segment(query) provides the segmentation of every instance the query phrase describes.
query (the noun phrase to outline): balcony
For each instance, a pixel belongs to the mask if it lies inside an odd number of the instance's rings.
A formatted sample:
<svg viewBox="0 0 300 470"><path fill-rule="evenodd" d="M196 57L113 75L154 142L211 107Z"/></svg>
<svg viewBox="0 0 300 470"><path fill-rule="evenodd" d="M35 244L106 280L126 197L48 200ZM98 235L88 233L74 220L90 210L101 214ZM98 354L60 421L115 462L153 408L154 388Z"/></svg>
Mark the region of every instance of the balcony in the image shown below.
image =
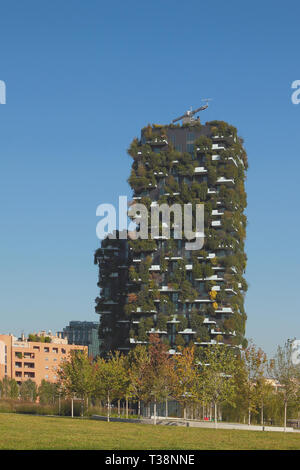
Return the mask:
<svg viewBox="0 0 300 470"><path fill-rule="evenodd" d="M197 167L194 169L194 173L207 173L207 169L204 167Z"/></svg>
<svg viewBox="0 0 300 470"><path fill-rule="evenodd" d="M220 227L222 224L221 220L215 220L217 221L212 221L211 224L212 227Z"/></svg>
<svg viewBox="0 0 300 470"><path fill-rule="evenodd" d="M178 334L185 334L183 335L187 334L191 334L194 335L196 332L189 328L185 328L187 329L178 332Z"/></svg>
<svg viewBox="0 0 300 470"><path fill-rule="evenodd" d="M215 150L225 150L225 147L222 145L217 144L219 143L213 143L212 145L212 149Z"/></svg>
<svg viewBox="0 0 300 470"><path fill-rule="evenodd" d="M233 313L233 311L231 307L223 307L218 309L214 312L219 313Z"/></svg>
<svg viewBox="0 0 300 470"><path fill-rule="evenodd" d="M235 183L234 179L230 179L223 177L219 177L217 180L216 184L223 184L234 185Z"/></svg>
<svg viewBox="0 0 300 470"><path fill-rule="evenodd" d="M160 271L160 265L151 265L149 269L149 271Z"/></svg>
<svg viewBox="0 0 300 470"><path fill-rule="evenodd" d="M219 216L224 215L224 212L217 210L219 209L216 209L212 210L212 216Z"/></svg>
<svg viewBox="0 0 300 470"><path fill-rule="evenodd" d="M205 318L203 322L203 324L207 324L216 325L216 321L210 320L208 319L210 318Z"/></svg>
<svg viewBox="0 0 300 470"><path fill-rule="evenodd" d="M163 146L168 145L168 143L167 139L158 138L154 138L152 139L147 141L147 144L154 146Z"/></svg>

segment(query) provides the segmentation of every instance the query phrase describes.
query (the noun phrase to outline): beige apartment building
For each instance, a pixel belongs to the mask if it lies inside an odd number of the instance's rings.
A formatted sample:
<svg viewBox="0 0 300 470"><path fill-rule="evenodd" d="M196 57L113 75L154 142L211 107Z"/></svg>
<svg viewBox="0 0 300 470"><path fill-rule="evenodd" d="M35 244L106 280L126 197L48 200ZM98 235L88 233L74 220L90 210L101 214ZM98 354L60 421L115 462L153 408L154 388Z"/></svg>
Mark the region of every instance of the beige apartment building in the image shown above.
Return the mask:
<svg viewBox="0 0 300 470"><path fill-rule="evenodd" d="M29 341L24 338L20 340L12 335L0 335L0 380L6 377L15 379L19 385L24 381L31 379L39 386L43 379L55 383L58 379L58 374L57 372L62 361L67 359L72 350L88 352L88 347L79 345L68 345L67 341L57 336L51 336L51 342L47 343L45 342Z"/></svg>

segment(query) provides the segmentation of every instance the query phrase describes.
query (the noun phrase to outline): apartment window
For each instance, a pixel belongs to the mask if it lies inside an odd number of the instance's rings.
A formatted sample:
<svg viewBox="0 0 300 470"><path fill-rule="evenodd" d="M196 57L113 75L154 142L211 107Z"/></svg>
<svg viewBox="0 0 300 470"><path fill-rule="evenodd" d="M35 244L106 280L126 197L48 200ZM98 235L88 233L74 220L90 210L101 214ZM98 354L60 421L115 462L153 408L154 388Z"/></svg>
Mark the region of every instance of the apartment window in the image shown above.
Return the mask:
<svg viewBox="0 0 300 470"><path fill-rule="evenodd" d="M187 146L187 152L189 153L193 153L194 151L194 144L188 143Z"/></svg>
<svg viewBox="0 0 300 470"><path fill-rule="evenodd" d="M45 375L45 379L48 379L50 377L47 375Z"/></svg>
<svg viewBox="0 0 300 470"><path fill-rule="evenodd" d="M53 348L53 353L54 353L58 354L58 348Z"/></svg>
<svg viewBox="0 0 300 470"><path fill-rule="evenodd" d="M24 362L24 367L27 368L34 368L35 366L35 364L34 363Z"/></svg>
<svg viewBox="0 0 300 470"><path fill-rule="evenodd" d="M63 348L62 347L61 352L62 354L66 354L66 350Z"/></svg>
<svg viewBox="0 0 300 470"><path fill-rule="evenodd" d="M187 141L194 141L195 139L195 134L192 132L188 132L187 135Z"/></svg>
<svg viewBox="0 0 300 470"><path fill-rule="evenodd" d="M49 347L44 347L44 352L49 353L50 350Z"/></svg>
<svg viewBox="0 0 300 470"><path fill-rule="evenodd" d="M21 368L22 366L22 362L15 362L15 367L17 368Z"/></svg>
<svg viewBox="0 0 300 470"><path fill-rule="evenodd" d="M40 347L38 346L33 346L33 349L39 351L40 351Z"/></svg>
<svg viewBox="0 0 300 470"><path fill-rule="evenodd" d="M33 378L35 377L35 373L33 372L24 372L24 378Z"/></svg>

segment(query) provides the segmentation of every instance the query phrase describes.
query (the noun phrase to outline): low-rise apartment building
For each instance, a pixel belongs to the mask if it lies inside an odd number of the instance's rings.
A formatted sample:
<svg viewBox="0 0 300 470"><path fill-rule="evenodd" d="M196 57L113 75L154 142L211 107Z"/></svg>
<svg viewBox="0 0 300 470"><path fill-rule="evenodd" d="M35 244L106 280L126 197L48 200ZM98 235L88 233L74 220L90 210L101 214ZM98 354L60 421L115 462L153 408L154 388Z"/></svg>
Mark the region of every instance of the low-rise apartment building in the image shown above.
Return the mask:
<svg viewBox="0 0 300 470"><path fill-rule="evenodd" d="M77 345L69 345L65 340L63 343L59 337L57 343L54 336L51 342L30 341L26 339L18 339L12 335L0 335L0 380L6 377L15 379L19 385L24 381L31 379L39 386L43 379L55 383L58 379L58 371L60 363L67 358L72 350L88 352L87 346Z"/></svg>

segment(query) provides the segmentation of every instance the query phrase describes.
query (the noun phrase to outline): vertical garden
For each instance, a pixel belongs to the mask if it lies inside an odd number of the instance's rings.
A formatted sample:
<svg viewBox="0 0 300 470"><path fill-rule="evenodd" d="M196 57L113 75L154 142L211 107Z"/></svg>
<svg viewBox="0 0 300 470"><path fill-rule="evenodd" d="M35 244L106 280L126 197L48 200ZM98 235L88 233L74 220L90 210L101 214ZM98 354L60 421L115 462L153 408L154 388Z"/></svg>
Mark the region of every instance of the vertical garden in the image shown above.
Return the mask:
<svg viewBox="0 0 300 470"><path fill-rule="evenodd" d="M246 233L246 218L244 211L246 206L245 179L247 167L247 158L242 139L238 137L236 128L222 121L211 121L202 126L198 120L187 124L162 126L150 125L141 130L141 139L134 139L128 151L132 159L132 167L128 181L133 191L131 208L138 203L144 204L150 211L154 205L192 204L194 215L196 204L204 203L205 217L205 241L202 250L186 250L186 239L174 239L174 222L171 218L169 239L161 235L152 240L149 221L149 240L115 240L105 239L95 254L95 261L99 266L100 297L96 299L96 311L101 315L100 336L102 343L102 353L111 349L129 350L137 344L146 344L151 333L157 333L173 353L178 346L214 344L218 343L246 346L244 337L246 316L243 300L248 287L244 277L247 259L244 249Z"/></svg>

